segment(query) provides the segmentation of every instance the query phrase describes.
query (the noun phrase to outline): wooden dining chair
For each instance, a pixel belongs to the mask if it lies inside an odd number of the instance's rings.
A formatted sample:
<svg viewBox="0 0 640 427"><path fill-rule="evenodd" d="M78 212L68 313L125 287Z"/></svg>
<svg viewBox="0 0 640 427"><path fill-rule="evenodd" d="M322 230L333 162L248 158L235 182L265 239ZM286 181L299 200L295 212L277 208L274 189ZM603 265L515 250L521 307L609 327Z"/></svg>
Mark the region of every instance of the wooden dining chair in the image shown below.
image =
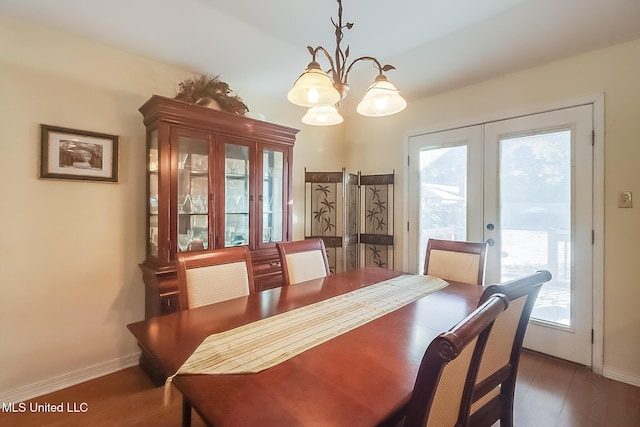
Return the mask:
<svg viewBox="0 0 640 427"><path fill-rule="evenodd" d="M429 239L427 245L424 267L424 274L439 277L445 280L478 285L484 285L484 274L486 262L486 254L487 244L483 242L471 242L433 239Z"/></svg>
<svg viewBox="0 0 640 427"><path fill-rule="evenodd" d="M548 271L542 270L533 274L497 285L488 286L483 293L480 303L489 299L496 294L504 294L510 299L509 307L498 316L489 335L484 353L481 359L478 373L472 395L472 404L470 410L469 426L489 427L499 420L501 427L513 427L513 415L514 393L519 361L525 333L535 301L543 284L551 280L551 275Z"/></svg>
<svg viewBox="0 0 640 427"><path fill-rule="evenodd" d="M416 427L465 426L469 410L471 394L480 359L489 333L496 317L510 305L506 295L494 294L485 301L463 320L447 332L442 333L431 342L425 352L420 365L412 394L404 410L404 421L399 424L408 427Z"/></svg>
<svg viewBox="0 0 640 427"><path fill-rule="evenodd" d="M178 267L177 271L180 300L180 309L184 310L218 302L250 294L255 292L250 252L245 245L202 252L182 252L178 254Z"/></svg>
<svg viewBox="0 0 640 427"><path fill-rule="evenodd" d="M186 310L255 293L250 252L246 246L239 246L201 252L182 252L178 254L178 284L180 299L180 310ZM187 398L183 396L182 415L182 427L191 427L192 404Z"/></svg>
<svg viewBox="0 0 640 427"><path fill-rule="evenodd" d="M276 245L279 254L282 267L284 285L289 285L309 280L325 277L330 274L329 264L325 247L323 240L318 238L278 243Z"/></svg>

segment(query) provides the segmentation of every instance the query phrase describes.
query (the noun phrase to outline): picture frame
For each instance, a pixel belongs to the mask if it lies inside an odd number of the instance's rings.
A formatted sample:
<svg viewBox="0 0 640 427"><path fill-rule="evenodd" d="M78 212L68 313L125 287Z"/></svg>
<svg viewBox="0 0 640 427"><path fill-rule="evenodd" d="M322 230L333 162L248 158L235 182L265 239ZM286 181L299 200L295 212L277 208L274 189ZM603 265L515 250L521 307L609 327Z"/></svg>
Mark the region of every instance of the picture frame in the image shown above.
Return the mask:
<svg viewBox="0 0 640 427"><path fill-rule="evenodd" d="M41 124L41 145L40 178L62 179L90 181L118 182L118 136L94 132Z"/></svg>

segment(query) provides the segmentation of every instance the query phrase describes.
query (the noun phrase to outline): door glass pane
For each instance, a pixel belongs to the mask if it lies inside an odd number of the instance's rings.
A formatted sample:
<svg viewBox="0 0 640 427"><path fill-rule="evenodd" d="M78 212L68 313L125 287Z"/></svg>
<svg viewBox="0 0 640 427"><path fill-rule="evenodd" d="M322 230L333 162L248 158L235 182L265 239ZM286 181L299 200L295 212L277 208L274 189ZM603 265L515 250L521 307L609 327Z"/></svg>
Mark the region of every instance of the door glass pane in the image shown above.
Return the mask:
<svg viewBox="0 0 640 427"><path fill-rule="evenodd" d="M419 253L424 254L426 250L426 243L429 238L457 240L465 240L467 235L466 224L467 188L467 145L428 148L420 151L420 242ZM418 271L423 271L425 259L421 259Z"/></svg>
<svg viewBox="0 0 640 427"><path fill-rule="evenodd" d="M283 241L283 214L284 206L283 193L284 185L283 170L284 164L282 152L270 150L264 150L263 155L263 198L262 209L263 213L262 226L262 243Z"/></svg>
<svg viewBox="0 0 640 427"><path fill-rule="evenodd" d="M553 276L552 281L544 285L540 292L532 314L533 318L563 326L570 326L570 311L571 248L571 130L563 130L551 132L500 139L500 183L501 259L501 276L503 281L513 279L543 269L549 270Z"/></svg>
<svg viewBox="0 0 640 427"><path fill-rule="evenodd" d="M178 251L204 250L209 248L208 229L208 166L209 162L208 153L209 141L181 136L177 139L179 144L178 152Z"/></svg>
<svg viewBox="0 0 640 427"><path fill-rule="evenodd" d="M245 245L249 244L249 147L227 143L225 146L225 247L234 246Z"/></svg>

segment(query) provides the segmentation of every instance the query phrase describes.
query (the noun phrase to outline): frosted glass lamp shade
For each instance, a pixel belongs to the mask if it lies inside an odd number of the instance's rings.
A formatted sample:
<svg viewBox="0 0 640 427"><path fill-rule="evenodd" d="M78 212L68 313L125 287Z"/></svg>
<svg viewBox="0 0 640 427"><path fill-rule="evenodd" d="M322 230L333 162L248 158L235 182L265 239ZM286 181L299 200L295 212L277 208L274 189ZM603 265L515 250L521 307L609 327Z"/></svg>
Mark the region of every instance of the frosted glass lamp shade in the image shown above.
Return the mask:
<svg viewBox="0 0 640 427"><path fill-rule="evenodd" d="M343 122L343 117L340 115L335 106L331 105L329 106L313 107L309 109L302 119L302 122L309 125L320 126L326 126L335 125Z"/></svg>
<svg viewBox="0 0 640 427"><path fill-rule="evenodd" d="M341 96L339 92L334 88L332 79L321 69L317 63L312 62L299 78L297 79L292 88L288 93L287 97L289 101L296 105L307 107L326 106L330 106L335 104L340 101Z"/></svg>
<svg viewBox="0 0 640 427"><path fill-rule="evenodd" d="M362 115L366 116L377 117L391 115L399 112L405 109L407 105L406 100L400 96L399 91L392 83L388 81L384 75L380 74L372 85L367 90L363 98L357 106L357 112Z"/></svg>

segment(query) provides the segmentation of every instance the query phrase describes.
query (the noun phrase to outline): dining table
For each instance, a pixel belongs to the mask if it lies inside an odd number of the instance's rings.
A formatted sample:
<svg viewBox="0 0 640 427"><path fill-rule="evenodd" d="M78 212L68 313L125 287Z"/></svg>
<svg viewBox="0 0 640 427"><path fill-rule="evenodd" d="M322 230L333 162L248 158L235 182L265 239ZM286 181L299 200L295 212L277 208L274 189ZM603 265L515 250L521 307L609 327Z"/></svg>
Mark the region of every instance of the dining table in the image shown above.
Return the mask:
<svg viewBox="0 0 640 427"><path fill-rule="evenodd" d="M366 267L292 285L280 287L209 305L152 318L127 325L143 352L168 376L183 398L183 424L190 424L191 408L210 426L381 426L397 418L410 398L419 366L427 346L437 335L448 330L476 309L483 287L447 281L441 288L360 325L321 342L274 365L254 372L208 373L178 373L185 363L207 338L256 325L269 319L293 314L304 308L362 291L371 286L406 276L404 272L376 267Z"/></svg>

